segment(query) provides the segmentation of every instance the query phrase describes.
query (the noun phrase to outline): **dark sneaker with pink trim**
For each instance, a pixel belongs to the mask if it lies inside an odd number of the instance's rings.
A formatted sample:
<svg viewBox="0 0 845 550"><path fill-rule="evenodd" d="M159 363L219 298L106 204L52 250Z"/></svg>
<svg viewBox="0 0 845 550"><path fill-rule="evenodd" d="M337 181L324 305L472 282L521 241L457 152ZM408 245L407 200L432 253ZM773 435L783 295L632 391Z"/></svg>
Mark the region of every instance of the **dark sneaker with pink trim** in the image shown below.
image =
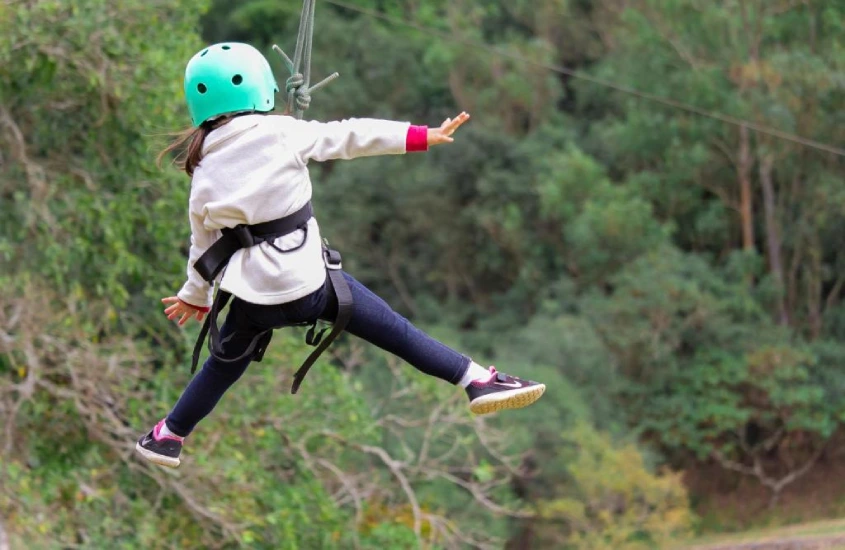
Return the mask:
<svg viewBox="0 0 845 550"><path fill-rule="evenodd" d="M486 414L502 410L523 408L536 402L543 394L546 388L544 384L522 379L496 371L495 367L490 367L491 376L486 380L475 380L467 386L466 391L470 401L470 410L476 414Z"/></svg>
<svg viewBox="0 0 845 550"><path fill-rule="evenodd" d="M140 453L143 457L152 462L160 465L175 468L180 465L180 456L183 444L183 438L179 438L167 435L160 435L161 428L164 424L165 420L161 420L150 432L139 439L136 445L136 451Z"/></svg>

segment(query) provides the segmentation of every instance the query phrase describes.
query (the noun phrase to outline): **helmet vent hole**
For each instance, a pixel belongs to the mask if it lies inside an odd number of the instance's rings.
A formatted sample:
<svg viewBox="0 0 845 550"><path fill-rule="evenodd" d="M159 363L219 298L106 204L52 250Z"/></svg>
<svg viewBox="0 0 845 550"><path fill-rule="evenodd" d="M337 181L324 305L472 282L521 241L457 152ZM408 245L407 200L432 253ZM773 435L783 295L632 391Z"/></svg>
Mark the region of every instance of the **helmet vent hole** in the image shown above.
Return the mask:
<svg viewBox="0 0 845 550"><path fill-rule="evenodd" d="M207 88L205 84L201 83L200 82L197 86L197 90L198 90L200 94L204 94L207 92Z"/></svg>
<svg viewBox="0 0 845 550"><path fill-rule="evenodd" d="M232 77L232 83L237 86L241 84L243 80L242 76L239 74L237 74Z"/></svg>
<svg viewBox="0 0 845 550"><path fill-rule="evenodd" d="M201 56L201 57L206 55L207 54L209 50L207 49L203 51L200 56Z"/></svg>
<svg viewBox="0 0 845 550"><path fill-rule="evenodd" d="M222 48L224 50L228 50L232 48L228 45L223 45Z"/></svg>

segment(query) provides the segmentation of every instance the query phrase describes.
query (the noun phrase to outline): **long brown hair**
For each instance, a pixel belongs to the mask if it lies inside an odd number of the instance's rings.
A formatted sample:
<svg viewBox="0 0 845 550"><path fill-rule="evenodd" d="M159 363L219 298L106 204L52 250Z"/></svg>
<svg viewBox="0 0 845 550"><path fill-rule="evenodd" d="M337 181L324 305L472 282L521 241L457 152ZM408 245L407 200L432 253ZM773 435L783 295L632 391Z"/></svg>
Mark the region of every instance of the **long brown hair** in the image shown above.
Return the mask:
<svg viewBox="0 0 845 550"><path fill-rule="evenodd" d="M177 166L191 176L203 157L203 144L209 133L229 122L234 116L226 115L203 123L197 127L192 127L171 135L175 136L174 140L163 150L159 154L157 158L157 165L161 168L164 159L171 154L175 154L173 161Z"/></svg>

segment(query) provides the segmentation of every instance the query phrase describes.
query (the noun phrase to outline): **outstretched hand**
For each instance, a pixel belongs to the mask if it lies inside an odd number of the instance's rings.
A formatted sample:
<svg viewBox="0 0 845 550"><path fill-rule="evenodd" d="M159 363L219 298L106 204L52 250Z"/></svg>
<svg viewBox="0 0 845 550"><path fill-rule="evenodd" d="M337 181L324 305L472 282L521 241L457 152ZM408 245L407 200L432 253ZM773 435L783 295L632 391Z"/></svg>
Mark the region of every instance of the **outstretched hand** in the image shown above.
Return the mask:
<svg viewBox="0 0 845 550"><path fill-rule="evenodd" d="M427 136L428 146L450 143L454 141L452 134L463 124L470 119L470 115L465 112L461 112L455 119L448 118L444 121L439 128L429 128Z"/></svg>
<svg viewBox="0 0 845 550"><path fill-rule="evenodd" d="M164 311L169 320L173 320L180 316L178 323L180 327L193 317L197 317L197 321L204 321L205 312L181 300L177 296L166 297L161 299L162 303L166 304L170 304Z"/></svg>

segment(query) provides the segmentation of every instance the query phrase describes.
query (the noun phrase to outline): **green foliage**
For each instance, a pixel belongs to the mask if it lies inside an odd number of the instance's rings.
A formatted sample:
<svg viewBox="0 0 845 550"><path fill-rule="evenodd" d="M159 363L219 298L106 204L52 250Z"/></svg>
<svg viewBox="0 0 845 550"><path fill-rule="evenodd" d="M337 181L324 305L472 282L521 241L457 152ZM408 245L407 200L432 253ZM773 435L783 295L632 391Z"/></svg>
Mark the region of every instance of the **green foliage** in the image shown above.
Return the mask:
<svg viewBox="0 0 845 550"><path fill-rule="evenodd" d="M673 473L653 474L646 467L640 454L633 445L614 445L607 436L597 432L589 425L579 424L563 436L570 448L565 459L568 474L563 483L565 488L561 497L540 503L542 516L562 523L566 526L562 537L542 529L543 544L560 548L583 549L640 549L667 548L688 535L692 525L692 518L688 509L686 492L679 476Z"/></svg>
<svg viewBox="0 0 845 550"><path fill-rule="evenodd" d="M545 315L537 314L514 338L514 342L506 346L507 352L503 352L502 361L508 369L523 372L534 379L543 380L554 392L554 399L549 403L544 403L538 421L545 433L541 437L554 437L560 425L570 425L575 421L588 422L605 429L618 428L625 423L624 411L617 406L614 397L623 389L622 378L618 372L614 357L610 354L599 334L591 324L581 317L556 311ZM554 416L544 421L541 417L550 415L554 411ZM557 302L547 307L560 307Z"/></svg>
<svg viewBox="0 0 845 550"><path fill-rule="evenodd" d="M748 430L755 431L750 447L782 430L794 436L812 436L823 442L832 435L840 419L841 398L834 399L809 373L819 369L814 357L806 351L783 345L762 346L745 356L737 356L726 353L692 359L675 381L674 387L654 396L648 421L643 422L642 428L670 447L689 449L703 459L718 451L740 456L749 451Z"/></svg>
<svg viewBox="0 0 845 550"><path fill-rule="evenodd" d="M106 297L118 307L125 307L134 296L156 285L173 282L183 263L178 245L161 254L163 243L186 242L183 223L188 184L184 177L155 171L151 158L161 141L153 136L186 125L180 81L185 61L200 44L194 30L199 5L194 2L134 2L117 6L105 1L60 3L41 1L14 5L7 11L0 51L0 93L5 130L3 139L10 156L2 168L8 183L3 188L1 247L8 267L14 272L36 274L64 293L78 292L84 298Z"/></svg>
<svg viewBox="0 0 845 550"><path fill-rule="evenodd" d="M13 535L40 549L81 542L92 547L159 548L194 546L214 548L267 548L376 547L380 544L403 544L417 539L414 514L402 489L395 484L394 467L409 479L423 513L420 533L437 548L446 541L441 516L459 519L468 501L449 478L477 463L471 420L454 420L454 394L435 396L429 379L409 380L403 374L383 396L385 412L372 407L378 398L364 394L361 383L325 363L314 370L300 396L289 395L292 368L278 365L291 365L307 351L301 343L279 334L264 363L252 367L216 410L189 439L180 471L162 471L130 454L137 431L173 403L187 376L186 370L149 375L145 352L109 335L95 347L84 341L86 330L47 321L48 336L27 331L7 357L23 364L22 382L34 379L37 389L14 414L13 451L0 470L5 490L0 495L0 509ZM397 390L418 393L424 403L450 419L414 426L404 407L390 406ZM487 457L490 474L497 483L502 471L495 458ZM473 537L480 521L462 526L464 537ZM407 452L417 452L415 467L400 464ZM43 310L27 313L24 326L45 316ZM41 348L38 360L27 359L25 349ZM338 500L339 493L356 503L345 507ZM401 432L390 431L392 421L406 428ZM486 528L487 536L500 534Z"/></svg>

